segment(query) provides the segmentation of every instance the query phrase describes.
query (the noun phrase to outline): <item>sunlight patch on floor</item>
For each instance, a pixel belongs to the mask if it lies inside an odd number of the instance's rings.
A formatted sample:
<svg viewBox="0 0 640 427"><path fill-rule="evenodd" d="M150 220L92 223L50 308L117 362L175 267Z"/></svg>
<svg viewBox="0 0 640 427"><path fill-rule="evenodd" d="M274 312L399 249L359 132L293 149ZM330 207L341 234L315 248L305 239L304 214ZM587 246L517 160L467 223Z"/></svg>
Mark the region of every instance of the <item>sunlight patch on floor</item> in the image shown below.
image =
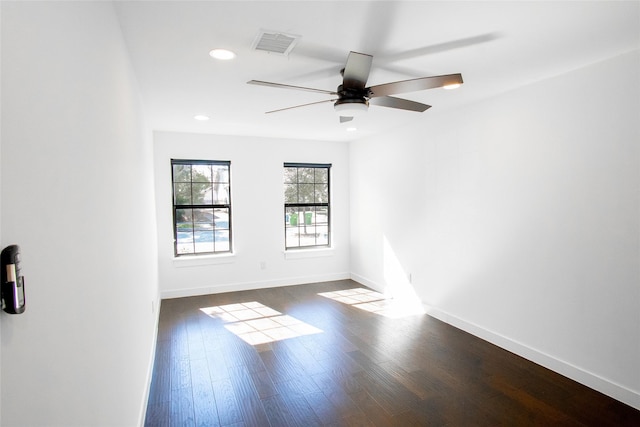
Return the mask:
<svg viewBox="0 0 640 427"><path fill-rule="evenodd" d="M221 319L225 323L224 327L252 346L311 334L323 333L323 331L293 317L279 312L258 302L253 301L212 307L200 308L202 312L213 318Z"/></svg>
<svg viewBox="0 0 640 427"><path fill-rule="evenodd" d="M352 306L356 308L390 318L399 318L416 315L424 314L424 310L421 304L417 303L414 299L409 299L387 298L382 294L378 292L363 288L355 288L346 290L319 293L318 295Z"/></svg>

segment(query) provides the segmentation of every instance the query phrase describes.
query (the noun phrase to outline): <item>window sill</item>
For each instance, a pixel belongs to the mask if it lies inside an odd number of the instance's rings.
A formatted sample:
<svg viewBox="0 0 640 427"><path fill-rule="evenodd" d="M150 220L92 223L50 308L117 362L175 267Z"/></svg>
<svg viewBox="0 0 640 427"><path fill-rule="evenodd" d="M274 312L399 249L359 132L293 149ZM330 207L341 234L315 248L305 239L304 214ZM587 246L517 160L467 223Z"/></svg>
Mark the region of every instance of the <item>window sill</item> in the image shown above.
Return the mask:
<svg viewBox="0 0 640 427"><path fill-rule="evenodd" d="M322 248L320 249L302 249L285 251L284 254L285 259L299 259L312 258L334 256L334 248Z"/></svg>
<svg viewBox="0 0 640 427"><path fill-rule="evenodd" d="M173 263L174 267L187 267L211 265L228 264L235 262L235 254L229 253L230 254L207 255L199 255L176 257L173 258Z"/></svg>

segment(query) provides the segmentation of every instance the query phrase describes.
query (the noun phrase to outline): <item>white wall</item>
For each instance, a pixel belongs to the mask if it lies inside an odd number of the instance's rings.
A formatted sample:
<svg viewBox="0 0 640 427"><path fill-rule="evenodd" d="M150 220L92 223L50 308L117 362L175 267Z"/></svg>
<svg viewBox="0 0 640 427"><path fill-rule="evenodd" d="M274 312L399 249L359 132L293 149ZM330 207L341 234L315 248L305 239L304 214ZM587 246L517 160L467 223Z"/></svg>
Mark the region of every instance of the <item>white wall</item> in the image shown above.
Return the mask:
<svg viewBox="0 0 640 427"><path fill-rule="evenodd" d="M2 2L2 143L1 147L2 247L12 243L21 245L26 283L26 313L13 316L1 313L2 333L2 426L131 426L140 424L145 404L157 314L152 313L151 303L158 300L151 133L144 127L137 87L111 2Z"/></svg>
<svg viewBox="0 0 640 427"><path fill-rule="evenodd" d="M348 144L216 135L155 132L154 141L160 289L163 297L173 297L342 279L349 277L349 213ZM232 219L234 256L230 257L204 256L174 258L172 220L171 159L189 159L230 160L231 164ZM332 249L296 251L301 257L284 257L284 223L283 162L331 163ZM267 268L261 269L262 262Z"/></svg>
<svg viewBox="0 0 640 427"><path fill-rule="evenodd" d="M1 103L2 95L2 88L0 84L0 164L1 166L2 152L2 101ZM2 209L2 175L0 172L0 224L2 224L2 215L1 217ZM1 363L2 357L1 355L2 351L2 347L0 344L0 396L1 396L2 383L1 379L2 377ZM2 342L2 333L1 335L2 327L2 319L0 316L0 343ZM0 426L2 423L2 406L0 402ZM0 26L2 21L2 7L0 7ZM2 45L2 33L0 30L0 50ZM2 80L2 68L0 65L0 83ZM4 242L2 238L1 229L0 225L0 243Z"/></svg>
<svg viewBox="0 0 640 427"><path fill-rule="evenodd" d="M354 278L379 289L391 290L408 282L409 273L417 296L430 307L432 314L640 408L640 175L640 56L637 51L521 88L455 112L438 115L436 108L414 127L350 144L351 209L351 266ZM399 264L402 274L392 277L388 265Z"/></svg>

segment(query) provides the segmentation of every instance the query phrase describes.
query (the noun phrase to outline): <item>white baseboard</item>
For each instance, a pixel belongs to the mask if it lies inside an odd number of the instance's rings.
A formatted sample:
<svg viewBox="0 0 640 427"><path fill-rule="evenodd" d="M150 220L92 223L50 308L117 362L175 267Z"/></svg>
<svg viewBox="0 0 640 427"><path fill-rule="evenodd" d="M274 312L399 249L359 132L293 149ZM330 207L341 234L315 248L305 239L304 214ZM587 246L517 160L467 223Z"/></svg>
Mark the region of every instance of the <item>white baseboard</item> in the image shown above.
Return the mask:
<svg viewBox="0 0 640 427"><path fill-rule="evenodd" d="M154 324L153 335L152 339L150 357L146 379L146 387L141 407L141 411L139 415L139 422L137 426L144 427L147 409L151 389L151 385L155 360L159 322L160 304L159 295L154 302L154 317L155 315Z"/></svg>
<svg viewBox="0 0 640 427"><path fill-rule="evenodd" d="M353 273L351 273L350 278L355 281L368 287L376 291L383 293L384 291L383 287L380 286L375 282L357 274Z"/></svg>
<svg viewBox="0 0 640 427"><path fill-rule="evenodd" d="M348 279L352 276L348 273L336 273L333 274L285 278L266 281L250 282L232 283L219 285L161 291L161 298L166 299L195 296L229 292L241 291L293 285L299 285L309 283L313 283Z"/></svg>
<svg viewBox="0 0 640 427"><path fill-rule="evenodd" d="M632 390L593 373L587 371L568 362L561 360L507 337L460 318L440 309L423 304L427 314L435 318L511 352L593 389L635 408L640 410L640 392ZM353 273L351 279L377 291L384 292L384 288L373 281Z"/></svg>

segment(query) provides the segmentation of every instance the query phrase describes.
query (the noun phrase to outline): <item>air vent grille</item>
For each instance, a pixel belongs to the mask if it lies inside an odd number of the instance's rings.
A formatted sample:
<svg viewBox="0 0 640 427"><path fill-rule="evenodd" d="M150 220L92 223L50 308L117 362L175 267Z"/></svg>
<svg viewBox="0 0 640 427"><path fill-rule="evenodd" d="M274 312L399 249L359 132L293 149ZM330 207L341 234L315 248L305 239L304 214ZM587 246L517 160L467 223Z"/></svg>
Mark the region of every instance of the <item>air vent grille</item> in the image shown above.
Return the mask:
<svg viewBox="0 0 640 427"><path fill-rule="evenodd" d="M288 55L296 44L299 38L299 36L278 32L261 30L258 34L253 44L253 49L256 50L283 55Z"/></svg>

